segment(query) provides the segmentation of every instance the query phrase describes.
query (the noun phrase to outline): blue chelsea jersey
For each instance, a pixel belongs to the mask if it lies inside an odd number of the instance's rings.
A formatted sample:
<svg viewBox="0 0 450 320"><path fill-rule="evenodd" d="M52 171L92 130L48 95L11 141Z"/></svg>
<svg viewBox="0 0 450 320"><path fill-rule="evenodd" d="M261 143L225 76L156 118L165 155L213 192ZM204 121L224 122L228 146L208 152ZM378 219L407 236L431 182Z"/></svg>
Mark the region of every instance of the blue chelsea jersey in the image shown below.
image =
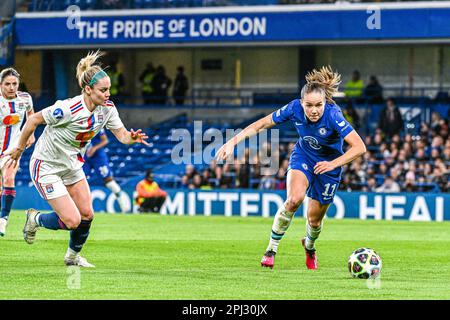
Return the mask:
<svg viewBox="0 0 450 320"><path fill-rule="evenodd" d="M91 146L94 146L100 143L101 141L101 136L106 135L106 133L104 129L101 129L100 132L91 139Z"/></svg>
<svg viewBox="0 0 450 320"><path fill-rule="evenodd" d="M324 161L332 161L343 154L343 140L353 129L344 117L339 107L335 104L326 103L322 117L316 122L312 122L308 120L300 103L300 99L295 99L286 105L272 114L273 121L277 124L285 122L289 120L293 122L300 137L297 143L297 148L304 152L306 157L315 162Z"/></svg>

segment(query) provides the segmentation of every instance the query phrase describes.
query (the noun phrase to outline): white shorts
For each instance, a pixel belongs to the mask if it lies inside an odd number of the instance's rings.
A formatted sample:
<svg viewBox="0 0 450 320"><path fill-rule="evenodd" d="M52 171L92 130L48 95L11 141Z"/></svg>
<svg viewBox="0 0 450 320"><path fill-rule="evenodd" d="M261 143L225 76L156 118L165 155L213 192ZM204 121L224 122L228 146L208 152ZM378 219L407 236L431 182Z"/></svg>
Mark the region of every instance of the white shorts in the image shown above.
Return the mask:
<svg viewBox="0 0 450 320"><path fill-rule="evenodd" d="M46 200L53 199L66 195L68 192L66 188L67 185L71 185L86 178L82 168L80 169L74 170L58 167L48 162L34 158L31 158L29 166L31 179L42 198Z"/></svg>

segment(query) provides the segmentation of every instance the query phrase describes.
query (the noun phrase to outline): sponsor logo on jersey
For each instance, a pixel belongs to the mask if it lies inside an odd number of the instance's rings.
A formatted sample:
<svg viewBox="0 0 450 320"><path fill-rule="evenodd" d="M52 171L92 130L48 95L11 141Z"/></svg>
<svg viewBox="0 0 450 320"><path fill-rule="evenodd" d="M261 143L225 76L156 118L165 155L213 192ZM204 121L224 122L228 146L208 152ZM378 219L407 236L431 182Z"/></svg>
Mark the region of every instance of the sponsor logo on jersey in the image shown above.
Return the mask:
<svg viewBox="0 0 450 320"><path fill-rule="evenodd" d="M302 166L304 170L308 170L308 165L306 163L302 163Z"/></svg>
<svg viewBox="0 0 450 320"><path fill-rule="evenodd" d="M58 108L54 110L53 113L54 118L60 120L58 119L62 119L64 115L63 110L60 108Z"/></svg>
<svg viewBox="0 0 450 320"><path fill-rule="evenodd" d="M339 124L337 125L341 127L345 126L346 122L345 124L345 120L344 120L340 122L336 121L336 123Z"/></svg>
<svg viewBox="0 0 450 320"><path fill-rule="evenodd" d="M15 113L13 114L8 115L4 117L3 116L2 123L6 126L11 126L16 124L19 123L20 119L20 118L19 114Z"/></svg>
<svg viewBox="0 0 450 320"><path fill-rule="evenodd" d="M321 147L316 138L311 136L306 136L302 138L304 139L303 140L308 143L311 148L315 150L317 150L321 149Z"/></svg>
<svg viewBox="0 0 450 320"><path fill-rule="evenodd" d="M89 132L84 132L80 133L76 136L75 140L79 141L83 141L84 142L89 141L95 136L96 132L94 131L87 131Z"/></svg>
<svg viewBox="0 0 450 320"><path fill-rule="evenodd" d="M54 190L54 188L52 184L47 185L45 186L47 194L48 193L52 193Z"/></svg>

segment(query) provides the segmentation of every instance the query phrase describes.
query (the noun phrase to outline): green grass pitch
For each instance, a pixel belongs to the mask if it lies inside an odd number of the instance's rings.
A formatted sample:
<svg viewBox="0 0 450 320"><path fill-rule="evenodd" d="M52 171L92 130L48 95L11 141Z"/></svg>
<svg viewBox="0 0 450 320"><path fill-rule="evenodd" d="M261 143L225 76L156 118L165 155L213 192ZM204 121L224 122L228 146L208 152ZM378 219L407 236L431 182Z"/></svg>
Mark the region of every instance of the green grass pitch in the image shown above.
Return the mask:
<svg viewBox="0 0 450 320"><path fill-rule="evenodd" d="M208 300L219 299L248 300L307 299L450 299L450 223L393 221L327 220L317 245L319 264L319 271L307 271L304 262L304 253L299 240L305 230L305 220L297 217L280 245L274 270L260 267L260 259L267 245L273 218L207 217L110 214L97 214L92 227L90 237L82 252L87 259L96 265L95 269L81 269L79 274L65 267L63 261L69 238L68 232L39 229L34 245L27 245L21 235L25 217L23 211L15 211L11 216L6 236L0 239L1 299L151 299L170 300L181 299ZM384 260L380 282L352 279L347 269L347 258L353 250L363 246L374 248Z"/></svg>

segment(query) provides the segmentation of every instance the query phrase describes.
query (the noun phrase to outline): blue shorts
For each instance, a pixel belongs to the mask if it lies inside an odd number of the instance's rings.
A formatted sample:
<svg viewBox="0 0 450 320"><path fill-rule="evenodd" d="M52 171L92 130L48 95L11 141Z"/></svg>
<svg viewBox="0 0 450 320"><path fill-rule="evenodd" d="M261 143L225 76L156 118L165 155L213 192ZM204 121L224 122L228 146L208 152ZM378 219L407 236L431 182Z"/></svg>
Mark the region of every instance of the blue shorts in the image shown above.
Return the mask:
<svg viewBox="0 0 450 320"><path fill-rule="evenodd" d="M307 192L307 196L318 201L322 204L329 204L333 202L335 193L338 189L341 179L342 168L337 168L327 173L318 175L314 174L314 167L316 163L309 159L302 151L295 147L290 158L288 170L294 169L299 170L305 174L309 182L309 186Z"/></svg>
<svg viewBox="0 0 450 320"><path fill-rule="evenodd" d="M109 161L108 156L104 153L103 152L99 153L98 150L94 155L94 156L90 158L86 157L85 160L85 164L83 165L83 169L86 175L90 175L92 169L94 169L95 174L99 176L103 179L105 179L113 176L113 174L109 166Z"/></svg>

